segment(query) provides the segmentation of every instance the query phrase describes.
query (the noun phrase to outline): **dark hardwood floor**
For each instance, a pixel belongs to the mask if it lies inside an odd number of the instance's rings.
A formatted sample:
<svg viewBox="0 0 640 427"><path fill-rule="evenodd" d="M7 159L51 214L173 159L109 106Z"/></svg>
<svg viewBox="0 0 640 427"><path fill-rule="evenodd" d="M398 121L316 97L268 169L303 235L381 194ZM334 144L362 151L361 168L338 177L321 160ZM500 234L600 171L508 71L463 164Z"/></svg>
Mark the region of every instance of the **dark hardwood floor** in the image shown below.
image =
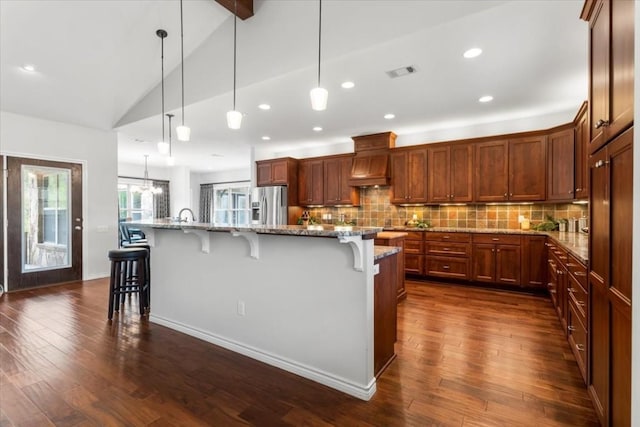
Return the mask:
<svg viewBox="0 0 640 427"><path fill-rule="evenodd" d="M109 324L107 317L107 280L97 280L5 295L0 300L0 426L231 426L235 425L380 426L561 426L599 425L576 364L548 298L458 286L408 281L408 299L399 305L397 357L377 382L378 391L371 401L364 402L315 383L141 319L135 301Z"/></svg>

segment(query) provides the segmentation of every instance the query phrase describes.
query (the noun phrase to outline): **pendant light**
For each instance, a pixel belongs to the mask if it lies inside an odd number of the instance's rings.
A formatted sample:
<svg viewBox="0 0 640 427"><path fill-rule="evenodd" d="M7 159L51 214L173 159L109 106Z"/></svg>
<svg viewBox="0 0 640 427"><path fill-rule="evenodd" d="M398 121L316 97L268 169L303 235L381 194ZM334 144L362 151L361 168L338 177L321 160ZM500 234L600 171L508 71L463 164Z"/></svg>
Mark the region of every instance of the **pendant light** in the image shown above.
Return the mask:
<svg viewBox="0 0 640 427"><path fill-rule="evenodd" d="M319 24L318 59L318 82L317 87L311 90L310 94L312 109L318 111L322 111L326 109L328 96L328 91L320 86L320 77L321 55L321 38L322 16L322 0L319 0Z"/></svg>
<svg viewBox="0 0 640 427"><path fill-rule="evenodd" d="M168 118L169 122L169 155L167 158L167 165L170 166L174 166L175 164L175 159L172 155L172 127L171 123L174 116L173 114L165 114Z"/></svg>
<svg viewBox="0 0 640 427"><path fill-rule="evenodd" d="M234 53L233 58L234 63L233 68L233 110L227 112L227 124L230 129L240 129L241 125L242 117L242 113L236 110L236 56L237 47L236 49L237 37L237 0L234 0Z"/></svg>
<svg viewBox="0 0 640 427"><path fill-rule="evenodd" d="M165 107L164 100L164 40L167 36L167 32L162 29L157 29L156 34L161 40L161 98L162 110L161 114L162 126L162 138L160 142L158 142L157 147L160 154L168 154L169 150L169 144L165 142L165 128L164 111Z"/></svg>
<svg viewBox="0 0 640 427"><path fill-rule="evenodd" d="M139 193L150 192L153 194L158 194L162 193L162 188L157 187L153 187L149 180L148 169L148 159L149 155L145 153L145 166L143 183L142 187L134 186L131 187L131 191Z"/></svg>
<svg viewBox="0 0 640 427"><path fill-rule="evenodd" d="M181 125L176 127L176 133L178 141L189 141L190 137L191 129L184 124L184 45L183 38L184 40L183 29L183 0L180 0L180 20L181 42L181 79L182 95L181 118Z"/></svg>

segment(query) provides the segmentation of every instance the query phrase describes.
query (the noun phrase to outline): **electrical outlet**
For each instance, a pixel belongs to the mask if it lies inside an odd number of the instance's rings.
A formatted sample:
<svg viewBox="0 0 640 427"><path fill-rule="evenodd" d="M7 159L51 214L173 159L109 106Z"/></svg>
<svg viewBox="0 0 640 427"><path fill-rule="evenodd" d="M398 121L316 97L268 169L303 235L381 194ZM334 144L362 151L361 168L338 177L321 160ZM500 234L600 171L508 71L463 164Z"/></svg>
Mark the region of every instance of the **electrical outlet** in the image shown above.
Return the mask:
<svg viewBox="0 0 640 427"><path fill-rule="evenodd" d="M240 316L245 316L245 302L240 300L237 303L237 314Z"/></svg>

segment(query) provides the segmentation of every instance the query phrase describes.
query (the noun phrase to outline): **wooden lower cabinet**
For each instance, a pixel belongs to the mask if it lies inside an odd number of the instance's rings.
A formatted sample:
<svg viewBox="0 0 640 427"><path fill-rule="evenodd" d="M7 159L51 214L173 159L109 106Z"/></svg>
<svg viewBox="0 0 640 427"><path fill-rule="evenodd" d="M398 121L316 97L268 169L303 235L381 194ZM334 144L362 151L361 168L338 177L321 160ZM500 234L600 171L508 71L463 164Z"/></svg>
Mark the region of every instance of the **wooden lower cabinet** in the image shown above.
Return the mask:
<svg viewBox="0 0 640 427"><path fill-rule="evenodd" d="M521 257L520 236L510 235L486 234L473 234L472 271L472 279L476 281L498 284L513 285L520 285L521 281Z"/></svg>
<svg viewBox="0 0 640 427"><path fill-rule="evenodd" d="M375 262L379 267L379 273L374 276L374 372L376 377L379 377L384 370L396 357L394 345L396 340L397 316L397 295L396 286L398 253L381 259Z"/></svg>
<svg viewBox="0 0 640 427"><path fill-rule="evenodd" d="M547 236L524 235L521 239L521 285L528 288L545 289L547 284Z"/></svg>
<svg viewBox="0 0 640 427"><path fill-rule="evenodd" d="M470 261L471 251L470 247L471 237L470 233L455 233L429 232L425 235L425 275L435 277L451 279L470 280Z"/></svg>
<svg viewBox="0 0 640 427"><path fill-rule="evenodd" d="M400 247L402 251L398 254L397 269L397 299L399 303L402 300L406 299L405 278L405 233L387 233L383 232L378 234L374 241L375 245L391 246Z"/></svg>
<svg viewBox="0 0 640 427"><path fill-rule="evenodd" d="M589 392L602 426L625 426L631 424L631 356L632 268L633 262L632 249L633 207L633 127L590 156L589 164L590 186L590 223L589 246L590 258L588 278L588 300L590 314L588 327L589 337Z"/></svg>
<svg viewBox="0 0 640 427"><path fill-rule="evenodd" d="M409 231L405 240L405 273L412 275L424 275L424 232L413 232Z"/></svg>
<svg viewBox="0 0 640 427"><path fill-rule="evenodd" d="M570 346L582 375L586 383L587 373L587 330L577 307L573 301L570 301L568 315L567 336Z"/></svg>

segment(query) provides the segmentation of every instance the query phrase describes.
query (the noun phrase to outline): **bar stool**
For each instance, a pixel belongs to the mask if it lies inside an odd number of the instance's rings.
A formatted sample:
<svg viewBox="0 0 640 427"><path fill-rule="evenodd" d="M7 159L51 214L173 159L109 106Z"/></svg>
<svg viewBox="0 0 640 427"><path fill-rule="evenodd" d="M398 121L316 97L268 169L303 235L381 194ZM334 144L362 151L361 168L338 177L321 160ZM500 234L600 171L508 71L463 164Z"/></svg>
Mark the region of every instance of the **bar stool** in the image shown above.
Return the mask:
<svg viewBox="0 0 640 427"><path fill-rule="evenodd" d="M150 279L151 277L150 272L151 246L147 243L131 243L123 247L127 248L142 248L147 249L148 253L145 263L146 283L147 291L146 295L147 299L146 303L147 303L146 307L149 308L150 306L150 287L151 283Z"/></svg>
<svg viewBox="0 0 640 427"><path fill-rule="evenodd" d="M108 320L112 319L114 310L118 313L120 305L124 302L124 297L128 294L138 294L139 308L140 316L144 315L146 309L149 305L148 291L149 287L147 276L147 260L149 256L149 250L141 247L139 248L125 248L110 250L108 256L111 261L111 269L109 297Z"/></svg>

